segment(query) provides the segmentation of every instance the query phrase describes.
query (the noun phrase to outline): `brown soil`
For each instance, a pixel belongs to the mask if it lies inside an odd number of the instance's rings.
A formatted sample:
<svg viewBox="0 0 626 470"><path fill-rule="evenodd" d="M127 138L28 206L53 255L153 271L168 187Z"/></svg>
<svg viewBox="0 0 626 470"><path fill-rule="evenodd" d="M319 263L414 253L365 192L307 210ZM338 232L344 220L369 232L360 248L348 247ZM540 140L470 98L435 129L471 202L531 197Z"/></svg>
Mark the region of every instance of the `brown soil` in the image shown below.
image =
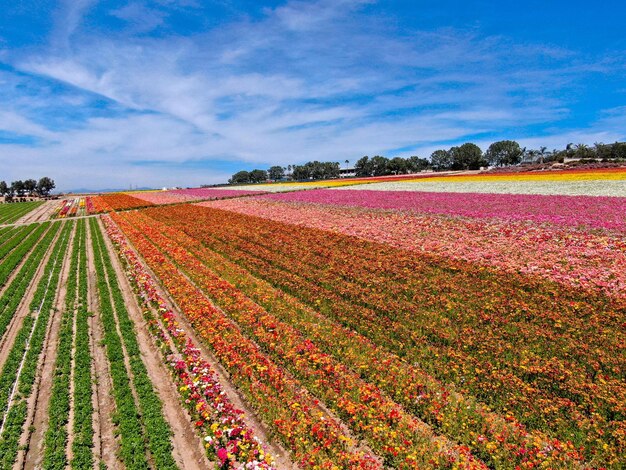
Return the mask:
<svg viewBox="0 0 626 470"><path fill-rule="evenodd" d="M168 372L160 357L160 354L148 331L140 308L127 278L123 271L118 258L109 239L105 235L105 242L110 254L125 301L129 314L135 325L137 332L137 337L143 360L155 389L163 403L163 413L173 432L172 441L174 449L173 455L180 469L199 470L209 468L210 464L207 458L200 438L193 427L191 418L185 409L180 405L177 387Z"/></svg>
<svg viewBox="0 0 626 470"><path fill-rule="evenodd" d="M178 322L195 345L202 352L202 358L208 362L217 375L220 384L227 397L236 407L244 412L244 418L248 426L254 430L255 434L265 445L275 461L275 466L280 469L298 469L299 467L290 459L289 452L278 443L270 439L270 432L237 389L230 381L228 373L195 331L175 302L161 286L157 283L157 290L171 310L175 313ZM144 267L152 277L158 281L157 277L144 262Z"/></svg>
<svg viewBox="0 0 626 470"><path fill-rule="evenodd" d="M65 299L67 291L67 281L69 274L72 241L75 234L75 230L69 240L68 249L64 257L62 270L53 311L43 349L38 362L39 370L31 396L28 400L28 415L25 430L20 441L20 445L27 450L19 452L16 467L30 470L41 467L43 456L43 445L45 432L48 426L48 411L56 360L60 326L62 313L65 308Z"/></svg>
<svg viewBox="0 0 626 470"><path fill-rule="evenodd" d="M29 224L29 223L38 222L44 221L49 219L54 210L58 205L61 202L57 200L48 200L50 201L45 201L42 205L22 217L15 222L16 225Z"/></svg>
<svg viewBox="0 0 626 470"><path fill-rule="evenodd" d="M115 429L112 419L112 414L116 411L112 391L112 385L108 362L103 341L104 334L102 324L98 315L94 315L89 319L91 353L94 360L92 373L95 379L93 392L94 422L94 450L97 464L100 460L110 469L120 469L124 467L116 456L119 449L119 444L115 436ZM89 312L94 312L98 311L96 276L92 243L91 231L89 228L87 235L89 274Z"/></svg>

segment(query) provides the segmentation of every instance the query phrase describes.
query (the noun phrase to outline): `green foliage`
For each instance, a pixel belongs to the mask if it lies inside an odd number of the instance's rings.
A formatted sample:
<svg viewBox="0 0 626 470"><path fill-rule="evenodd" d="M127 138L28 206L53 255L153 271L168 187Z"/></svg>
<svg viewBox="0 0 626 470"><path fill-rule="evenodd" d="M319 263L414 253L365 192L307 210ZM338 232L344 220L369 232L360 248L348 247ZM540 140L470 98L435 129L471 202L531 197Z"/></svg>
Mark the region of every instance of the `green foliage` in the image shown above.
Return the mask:
<svg viewBox="0 0 626 470"><path fill-rule="evenodd" d="M269 179L273 180L274 181L281 180L285 175L285 169L281 166L276 165L269 168L268 173Z"/></svg>
<svg viewBox="0 0 626 470"><path fill-rule="evenodd" d="M466 143L458 147L452 147L450 151L452 158L452 170L478 170L483 166L487 166L487 164L483 157L482 150L476 144L470 143Z"/></svg>
<svg viewBox="0 0 626 470"><path fill-rule="evenodd" d="M91 219L91 228L95 257L96 270L98 275L98 288L102 319L105 329L104 341L110 365L117 411L115 420L121 435L121 446L120 453L127 469L147 469L146 450L150 453L157 469L177 469L176 464L172 456L171 431L162 413L161 403L154 389L142 360L133 323L130 318L101 232L96 220ZM132 381L129 375L124 360L127 355L132 373ZM137 407L132 394L131 383L137 394L139 407ZM121 338L115 327L117 317Z"/></svg>
<svg viewBox="0 0 626 470"><path fill-rule="evenodd" d="M18 444L23 431L23 426L26 419L27 401L32 392L40 353L43 347L56 293L64 258L69 242L69 235L73 227L73 223L65 223L44 270L44 274L38 285L30 307L33 314L25 318L0 375L0 409L2 414L10 404L7 414L0 415L0 420L4 420L4 430L0 438L0 469L6 469L12 468L17 456ZM9 403L12 387L17 382L17 393L12 403ZM18 373L23 361L23 365L19 377Z"/></svg>
<svg viewBox="0 0 626 470"><path fill-rule="evenodd" d="M502 140L491 144L485 154L485 158L490 166L503 166L514 165L520 163L524 152L516 141L506 140Z"/></svg>
<svg viewBox="0 0 626 470"><path fill-rule="evenodd" d="M43 177L38 181L37 186L37 190L40 195L44 196L48 196L52 190L53 189L55 188L55 181L48 177Z"/></svg>
<svg viewBox="0 0 626 470"><path fill-rule="evenodd" d="M232 184L246 184L250 182L250 174L249 172L244 170L245 171L240 171L236 173L229 179L229 183Z"/></svg>
<svg viewBox="0 0 626 470"><path fill-rule="evenodd" d="M453 160L450 151L441 149L434 151L431 155L431 165L435 171L441 171L450 170L453 164Z"/></svg>

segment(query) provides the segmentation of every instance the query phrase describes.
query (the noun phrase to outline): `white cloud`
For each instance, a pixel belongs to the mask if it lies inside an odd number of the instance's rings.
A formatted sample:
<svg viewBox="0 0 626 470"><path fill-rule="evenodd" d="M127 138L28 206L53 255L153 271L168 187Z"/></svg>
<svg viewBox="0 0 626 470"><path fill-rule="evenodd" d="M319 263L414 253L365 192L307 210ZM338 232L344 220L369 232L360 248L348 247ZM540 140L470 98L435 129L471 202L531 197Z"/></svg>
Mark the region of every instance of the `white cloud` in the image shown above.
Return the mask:
<svg viewBox="0 0 626 470"><path fill-rule="evenodd" d="M563 142L567 138L587 142L600 136L606 141L621 137L619 110L581 131L544 131L545 138L522 140L525 127L550 123L568 115L568 104L558 96L583 74L598 70L601 65L574 63L574 52L548 46L511 44L508 39L446 29L434 31L396 31L383 20L358 14L365 1L333 1L291 2L267 11L261 20L241 19L195 36L171 35L163 37L139 34L167 24L166 8L198 8L198 3L161 0L157 10L134 0L113 13L135 26L124 33L110 36L80 30L81 18L95 2L84 0L64 3L68 18L59 22L50 48L31 51L9 51L9 61L33 81L62 83L66 90L31 94L10 94L0 118L0 130L41 138L37 147L0 144L0 163L17 154L20 164L11 166L16 174L35 167L58 173L58 187L84 186L80 174L95 174L93 185L100 187L131 184L169 186L225 181L224 173L202 174L194 162L230 160L260 165L298 163L311 159L340 161L407 148L420 155L429 155L435 148L471 140L486 146L485 134L521 139L525 146ZM81 118L51 115L49 128L42 124L41 111L59 108L62 100L70 111L81 110ZM105 99L115 111L98 108L86 96ZM550 58L548 67L534 62L537 56ZM62 130L53 124L55 119L63 120ZM520 135L507 135L517 128Z"/></svg>

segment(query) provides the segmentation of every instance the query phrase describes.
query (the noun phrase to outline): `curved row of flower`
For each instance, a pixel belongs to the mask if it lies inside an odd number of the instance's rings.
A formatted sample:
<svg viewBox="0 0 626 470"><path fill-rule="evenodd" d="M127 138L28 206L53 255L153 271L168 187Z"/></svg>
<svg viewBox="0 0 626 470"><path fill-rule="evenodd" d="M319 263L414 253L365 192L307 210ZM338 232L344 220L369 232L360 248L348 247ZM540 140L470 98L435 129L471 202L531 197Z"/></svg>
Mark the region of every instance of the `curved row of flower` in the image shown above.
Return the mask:
<svg viewBox="0 0 626 470"><path fill-rule="evenodd" d="M146 201L156 205L170 204L184 202L206 200L222 199L226 198L264 194L264 191L244 190L239 190L216 188L192 188L187 189L160 191L149 191L135 192L131 193L132 197Z"/></svg>
<svg viewBox="0 0 626 470"><path fill-rule="evenodd" d="M371 456L357 448L352 438L346 434L338 422L330 417L318 401L300 386L298 382L264 355L257 345L244 336L232 322L205 297L203 293L184 276L175 265L161 254L130 221L131 215L113 214L113 218L169 292L200 336L204 338L230 374L230 378L253 404L266 423L292 453L298 464L305 467L333 468L337 466L357 469L380 468L379 463Z"/></svg>
<svg viewBox="0 0 626 470"><path fill-rule="evenodd" d="M101 194L97 196L93 196L92 198L94 213L110 212L111 211L134 209L152 206L152 203L129 195L124 193L112 193L110 194Z"/></svg>
<svg viewBox="0 0 626 470"><path fill-rule="evenodd" d="M441 214L477 218L496 218L502 220L544 222L575 227L580 226L602 229L626 231L626 197L557 196L535 195L464 193L397 191L370 191L354 189L342 191L326 189L266 195L267 199L288 202L296 202L342 206L400 210L428 214Z"/></svg>
<svg viewBox="0 0 626 470"><path fill-rule="evenodd" d="M280 222L346 234L416 252L475 263L482 266L493 267L512 273L524 273L543 277L571 287L593 291L599 290L613 296L622 296L626 291L626 242L621 234L601 233L561 226L522 221L479 218L450 217L433 214L377 210L362 208L273 201L266 198L247 198L238 200L229 200L201 203L201 206L218 208Z"/></svg>
<svg viewBox="0 0 626 470"><path fill-rule="evenodd" d="M626 197L626 169L612 169L610 170L556 171L513 173L486 173L456 174L441 176L435 174L429 178L405 178L394 181L390 180L359 186L358 189L384 191L410 191L431 192L524 194L609 196ZM343 187L339 189L351 189Z"/></svg>
<svg viewBox="0 0 626 470"><path fill-rule="evenodd" d="M201 353L178 322L175 315L159 292L156 283L127 241L125 237L109 216L104 216L103 220L107 234L127 267L127 274L138 294L147 315L155 308L160 318L152 318L149 322L150 331L159 343L161 353L165 356L167 364L179 384L181 395L188 410L196 420L196 426L203 430L205 445L210 451L210 456L220 461L222 466L227 462L234 468L239 464L242 468L253 469L272 468L272 458L245 422L243 411L236 408L224 393L216 374L208 362L202 359Z"/></svg>
<svg viewBox="0 0 626 470"><path fill-rule="evenodd" d="M284 293L213 251L204 246L195 239L174 228L140 214L133 220L146 230L156 231L167 237L175 244L187 250L222 278L234 284L244 294L275 315L278 319L303 332L325 352L332 355L370 382L375 384L404 407L450 437L469 446L488 462L501 465L525 465L534 464L553 465L557 462L574 461L580 457L570 444L563 443L536 432L527 432L522 425L512 419L505 419L491 412L484 406L455 392L453 387L445 385L413 364L403 361L398 355L387 351L361 335L317 312L289 295ZM279 321L271 324L275 334L282 336L292 334L279 327ZM395 381L388 380L391 375Z"/></svg>
<svg viewBox="0 0 626 470"><path fill-rule="evenodd" d="M443 438L434 435L430 429L410 415L385 395L375 386L367 382L337 359L322 351L302 333L274 316L247 297L235 287L215 274L184 248L161 234L161 229L141 219L141 214L133 214L133 222L138 229L149 237L157 247L174 260L236 323L244 331L272 357L274 361L295 375L311 392L324 401L327 406L341 417L344 422L367 440L375 451L390 465L396 468L406 466L424 466L436 461L438 468L451 460L462 466L480 468L482 464L476 461L465 448L456 447Z"/></svg>
<svg viewBox="0 0 626 470"><path fill-rule="evenodd" d="M146 213L180 229L224 254L256 275L293 294L318 310L368 337L381 346L402 355L411 363L417 363L442 380L453 383L461 390L486 402L503 413L510 412L531 429L543 430L565 441L570 439L583 448L587 459L612 462L626 446L622 437L626 424L620 418L626 399L623 377L626 359L620 352L626 339L623 330L623 302L560 287L532 276L504 275L482 267L426 255L416 258L413 253L336 234L271 222L266 219L180 206L171 210L151 209Z"/></svg>

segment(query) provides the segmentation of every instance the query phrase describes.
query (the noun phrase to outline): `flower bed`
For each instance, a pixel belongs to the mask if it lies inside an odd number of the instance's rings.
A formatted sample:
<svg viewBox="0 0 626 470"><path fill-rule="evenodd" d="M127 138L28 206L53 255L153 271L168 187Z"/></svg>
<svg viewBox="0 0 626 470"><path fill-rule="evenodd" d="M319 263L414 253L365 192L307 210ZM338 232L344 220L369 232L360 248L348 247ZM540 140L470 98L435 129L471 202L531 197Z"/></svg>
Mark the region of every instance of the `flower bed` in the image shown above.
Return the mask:
<svg viewBox="0 0 626 470"><path fill-rule="evenodd" d="M572 226L583 225L590 228L626 230L626 198L608 197L524 195L507 194L457 193L434 192L349 190L339 191L326 189L268 195L268 199L279 201L309 203L382 209L410 210L418 213L456 215L477 218L494 218L517 221L526 220Z"/></svg>

